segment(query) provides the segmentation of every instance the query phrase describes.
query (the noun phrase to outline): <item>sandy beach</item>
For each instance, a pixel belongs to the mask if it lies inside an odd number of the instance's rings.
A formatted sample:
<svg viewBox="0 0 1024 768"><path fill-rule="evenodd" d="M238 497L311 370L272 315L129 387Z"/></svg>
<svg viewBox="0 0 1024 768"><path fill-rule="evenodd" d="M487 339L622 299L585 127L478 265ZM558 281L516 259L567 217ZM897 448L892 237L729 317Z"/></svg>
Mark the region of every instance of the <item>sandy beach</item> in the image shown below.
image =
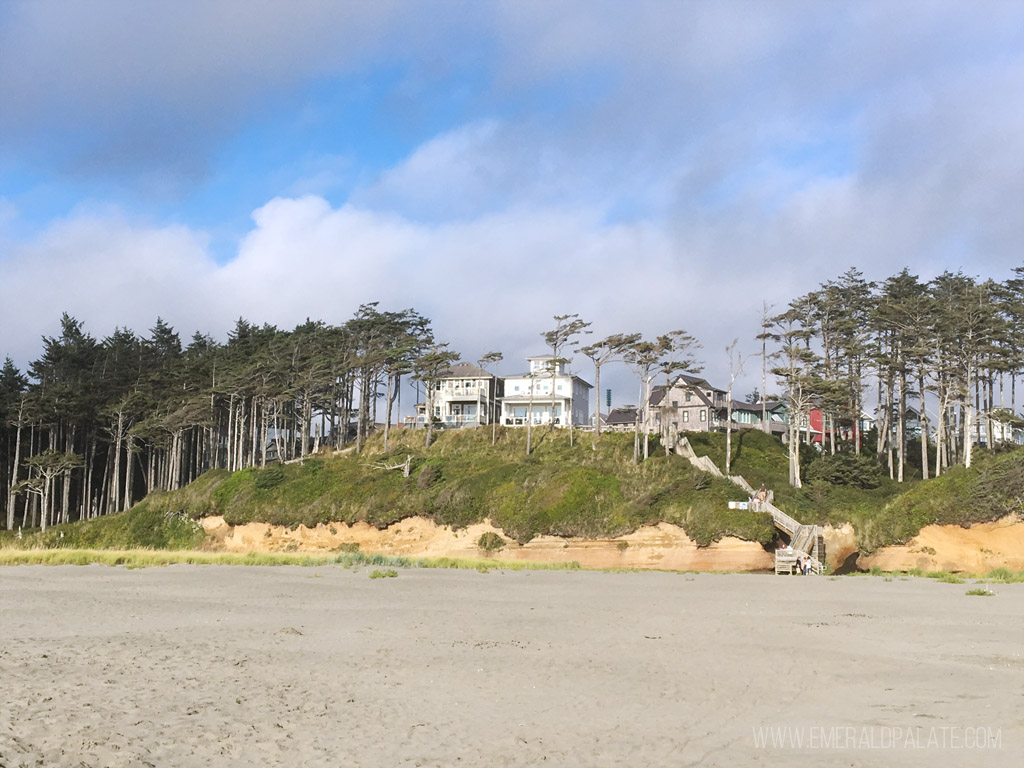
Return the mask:
<svg viewBox="0 0 1024 768"><path fill-rule="evenodd" d="M616 766L1017 766L1024 754L1024 584L990 585L995 597L966 596L967 585L861 576L832 579L708 574L400 570L397 578L369 579L371 569L178 566L137 570L91 567L13 567L0 570L0 766Z"/></svg>

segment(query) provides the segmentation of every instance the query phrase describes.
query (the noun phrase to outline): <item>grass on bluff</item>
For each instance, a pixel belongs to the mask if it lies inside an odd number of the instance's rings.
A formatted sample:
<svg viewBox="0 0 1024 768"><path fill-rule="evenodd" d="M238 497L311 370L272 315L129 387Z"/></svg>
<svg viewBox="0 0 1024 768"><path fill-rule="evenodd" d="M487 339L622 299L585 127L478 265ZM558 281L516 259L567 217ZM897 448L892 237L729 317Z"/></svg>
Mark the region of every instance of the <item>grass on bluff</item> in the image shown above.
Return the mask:
<svg viewBox="0 0 1024 768"><path fill-rule="evenodd" d="M504 532L522 544L539 535L598 537L620 535L663 520L680 524L702 546L729 534L767 543L775 536L767 516L727 510L728 501L737 497L737 489L726 481L711 479L677 456L665 456L654 443L654 456L636 467L632 463L632 435L603 434L593 450L590 434L578 434L572 446L567 431L534 430L534 451L526 457L524 430L502 429L493 447L489 428L442 432L429 450L423 450L423 432L395 432L389 452L382 452L380 435L370 441L364 453L274 468L269 483L260 476L271 469L237 473L213 492L215 507L229 523L258 522L313 525L330 520L365 521L381 528L415 514L458 528L490 518ZM401 464L412 455L411 477L375 468L372 464Z"/></svg>
<svg viewBox="0 0 1024 768"><path fill-rule="evenodd" d="M887 471L879 466L876 487L866 488L812 481L797 489L789 488L787 449L776 439L756 429L733 435L733 473L742 475L755 489L762 483L774 490L777 505L804 524L839 525L850 523L856 531L859 550L866 555L883 546L906 543L928 525L969 525L997 520L1007 515L1024 511L1024 449L995 452L976 450L973 468L956 467L946 470L942 476L925 481L913 479L901 484L889 479ZM696 433L687 436L698 455L707 455L724 469L725 435L717 433ZM803 446L800 465L806 470L819 456L815 449Z"/></svg>
<svg viewBox="0 0 1024 768"><path fill-rule="evenodd" d="M732 483L695 470L683 457L665 455L654 439L651 458L637 465L632 464L633 435L606 433L594 445L591 434L577 432L573 445L566 430L535 429L531 456L525 456L525 430L499 429L497 444L492 446L490 428L440 432L430 449L425 450L422 431L394 431L389 451L383 452L381 435L373 436L363 453L309 458L303 463L249 469L239 472L211 471L181 491L151 494L128 513L51 529L44 537L31 536L22 546L67 546L83 548L187 548L199 545L204 535L193 521L206 515L223 515L228 524L258 522L293 527L334 522L366 522L380 529L416 514L457 529L489 518L509 537L523 544L540 535L614 537L663 521L678 524L702 547L729 535L768 544L776 537L769 515L728 508L728 501L744 497ZM411 476L374 466L402 464L411 455Z"/></svg>
<svg viewBox="0 0 1024 768"><path fill-rule="evenodd" d="M860 551L868 553L882 546L895 543L906 543L928 525L959 525L965 528L973 524L995 521L1008 515L1021 513L1024 494L1024 450L1018 449L1003 453L978 451L972 468L955 467L945 471L942 476L926 481L909 484L886 502L868 509L853 508L845 515L857 531Z"/></svg>
<svg viewBox="0 0 1024 768"><path fill-rule="evenodd" d="M492 445L490 428L442 431L428 450L421 431L394 430L389 451L383 451L381 434L369 439L364 453L311 458L302 463L240 471L212 470L183 490L150 495L127 513L53 528L15 543L9 533L0 536L10 546L91 549L192 549L206 538L196 519L221 514L230 525L257 522L293 527L334 522L367 522L380 529L416 514L457 529L489 518L510 538L524 544L539 535L611 538L663 521L680 525L697 544L704 547L728 535L768 545L777 537L769 515L728 508L728 502L745 496L733 483L696 470L682 457L666 454L653 439L650 460L632 464L632 434L606 433L595 444L590 433L577 433L574 445L565 430L535 429L533 453L525 456L525 430L499 428L497 445ZM775 437L749 429L733 435L733 470L756 488L762 483L775 491L776 504L803 523L834 524L853 523L863 554L888 544L904 543L930 523L967 525L994 520L1021 509L1024 496L1024 450L1000 454L979 452L975 467L950 469L939 479L896 484L881 473L876 487L853 487L816 481L794 490L787 485L787 449ZM724 469L725 434L695 433L688 436L695 450ZM403 464L411 456L411 477L375 466ZM806 449L805 466L814 460L814 449Z"/></svg>

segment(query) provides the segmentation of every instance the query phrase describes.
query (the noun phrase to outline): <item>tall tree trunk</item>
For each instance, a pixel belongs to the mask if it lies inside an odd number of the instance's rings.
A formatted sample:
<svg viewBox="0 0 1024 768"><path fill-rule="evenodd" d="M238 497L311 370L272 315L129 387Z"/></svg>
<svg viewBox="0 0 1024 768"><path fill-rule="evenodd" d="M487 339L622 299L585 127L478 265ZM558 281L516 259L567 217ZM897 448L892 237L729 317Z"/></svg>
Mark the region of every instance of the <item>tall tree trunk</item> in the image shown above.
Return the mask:
<svg viewBox="0 0 1024 768"><path fill-rule="evenodd" d="M387 452L389 447L389 437L392 418L393 400L394 376L388 374L387 378L386 401L386 415L383 436L383 443L384 451Z"/></svg>
<svg viewBox="0 0 1024 768"><path fill-rule="evenodd" d="M233 431L234 419L234 409L235 395L231 394L229 399L227 417L226 454L226 469L233 472L233 455L234 435Z"/></svg>
<svg viewBox="0 0 1024 768"><path fill-rule="evenodd" d="M126 512L130 507L132 502L133 480L134 475L133 452L134 439L131 435L127 435L125 443L125 467L124 492L120 509Z"/></svg>
<svg viewBox="0 0 1024 768"><path fill-rule="evenodd" d="M994 379L993 372L990 370L988 375L986 420L986 431L989 450L993 448L995 444L995 436L993 422L991 416L991 412L994 408Z"/></svg>
<svg viewBox="0 0 1024 768"><path fill-rule="evenodd" d="M851 372L855 372L853 379L854 390L853 393L853 416L855 427L855 454L859 456L862 451L863 436L861 428L861 421L863 410L863 393L861 387L862 373L859 361L855 363L851 361Z"/></svg>
<svg viewBox="0 0 1024 768"><path fill-rule="evenodd" d="M49 504L51 485L51 478L47 474L44 478L42 499L41 506L41 532L45 533L48 524L49 516Z"/></svg>
<svg viewBox="0 0 1024 768"><path fill-rule="evenodd" d="M904 480L906 437L906 383L907 379L905 370L901 369L899 377L899 385L900 389L898 407L899 411L898 416L897 452L898 462L898 466L897 479L901 484Z"/></svg>
<svg viewBox="0 0 1024 768"><path fill-rule="evenodd" d="M922 370L918 370L918 383L920 398L921 451L922 469L922 479L926 480L929 479L928 448L928 428L929 424L926 411L926 395L924 375Z"/></svg>
<svg viewBox="0 0 1024 768"><path fill-rule="evenodd" d="M974 421L975 415L971 395L971 391L975 388L974 369L972 364L968 362L967 371L967 382L966 395L964 405L965 410L964 415L964 465L969 469L972 463L973 451L973 438L972 431L974 428Z"/></svg>
<svg viewBox="0 0 1024 768"><path fill-rule="evenodd" d="M107 510L108 514L121 508L120 489L120 471L124 426L124 414L123 409L118 411L115 438L112 479L112 487L113 491L110 495L110 500L112 503L112 510L108 505Z"/></svg>
<svg viewBox="0 0 1024 768"><path fill-rule="evenodd" d="M650 393L651 375L646 375L644 379L644 387L642 395L642 403L644 423L643 426L643 457L645 461L649 458L649 431L647 422L648 416L648 408ZM709 408L708 415L708 422L710 426L712 412Z"/></svg>
<svg viewBox="0 0 1024 768"><path fill-rule="evenodd" d="M789 480L791 487L797 488L801 486L799 467L799 443L800 421L802 415L797 409L790 415L789 434Z"/></svg>
<svg viewBox="0 0 1024 768"><path fill-rule="evenodd" d="M62 482L61 508L59 512L59 520L63 523L69 522L69 512L71 504L70 495L71 489L70 476L70 472L62 474L61 480ZM76 433L76 427L71 427L66 434L65 443L65 451L69 453L73 451Z"/></svg>
<svg viewBox="0 0 1024 768"><path fill-rule="evenodd" d="M11 485L8 491L7 526L8 530L13 530L14 525L16 502L16 495L13 490L13 486L18 482L18 476L20 465L21 438L23 426L24 400L19 406L16 428L15 444L13 466L11 480ZM24 527L25 521L25 511L27 508L27 502L23 506L22 524Z"/></svg>

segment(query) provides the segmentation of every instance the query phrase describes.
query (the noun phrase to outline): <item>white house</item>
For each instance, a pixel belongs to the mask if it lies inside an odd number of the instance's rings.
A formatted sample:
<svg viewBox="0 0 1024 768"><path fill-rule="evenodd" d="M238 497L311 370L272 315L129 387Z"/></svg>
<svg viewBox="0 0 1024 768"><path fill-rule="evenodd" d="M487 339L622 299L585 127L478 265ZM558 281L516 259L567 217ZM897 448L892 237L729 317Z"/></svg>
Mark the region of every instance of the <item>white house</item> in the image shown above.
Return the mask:
<svg viewBox="0 0 1024 768"><path fill-rule="evenodd" d="M472 363L461 362L453 364L450 369L436 384L432 399L435 423L443 427L458 427L490 424L498 415L503 383L501 379ZM422 425L425 421L425 403L418 403L416 422Z"/></svg>
<svg viewBox="0 0 1024 768"><path fill-rule="evenodd" d="M522 426L527 424L531 418L534 425L553 423L558 426L573 425L590 425L589 391L594 387L581 378L566 371L564 362L553 363L551 355L527 358L530 367L527 373L504 377L504 396L501 402L501 423L510 426Z"/></svg>

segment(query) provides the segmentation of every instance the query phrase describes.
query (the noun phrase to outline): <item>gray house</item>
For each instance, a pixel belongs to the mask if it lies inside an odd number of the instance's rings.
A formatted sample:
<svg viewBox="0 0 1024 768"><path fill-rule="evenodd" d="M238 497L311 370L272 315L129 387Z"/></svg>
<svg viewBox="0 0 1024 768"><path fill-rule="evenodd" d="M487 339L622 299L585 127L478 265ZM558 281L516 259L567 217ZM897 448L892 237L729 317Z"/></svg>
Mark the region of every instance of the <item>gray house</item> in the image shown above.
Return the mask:
<svg viewBox="0 0 1024 768"><path fill-rule="evenodd" d="M698 431L712 431L719 428L719 410L725 407L726 392L711 385L705 378L679 373L669 386L659 385L652 388L646 414L646 427L649 432L669 435L673 432Z"/></svg>

